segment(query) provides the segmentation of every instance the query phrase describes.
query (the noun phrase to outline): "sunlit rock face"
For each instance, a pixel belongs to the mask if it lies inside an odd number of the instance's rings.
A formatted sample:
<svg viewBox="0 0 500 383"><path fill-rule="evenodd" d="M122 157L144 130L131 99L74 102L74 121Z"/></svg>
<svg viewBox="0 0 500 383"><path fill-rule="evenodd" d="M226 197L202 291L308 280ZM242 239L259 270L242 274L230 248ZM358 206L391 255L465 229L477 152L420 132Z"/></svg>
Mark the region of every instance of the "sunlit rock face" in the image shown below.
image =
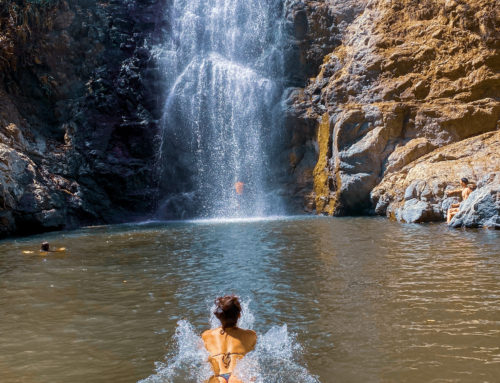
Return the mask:
<svg viewBox="0 0 500 383"><path fill-rule="evenodd" d="M495 0L453 1L420 1L344 0L308 1L288 0L283 2L282 43L276 46L283 58L282 76L276 89L286 89L282 99L272 91L273 117L282 112L278 141L269 140L273 125L262 121L264 145L273 146L264 163L274 183L271 194L279 194L289 207L331 215L375 213L414 223L442 219L448 202L442 192L464 175L485 186L499 168L498 157L493 155L499 136L488 134L499 129L500 56L499 9ZM151 216L159 199L168 202L169 217L182 218L185 201L191 199L193 157L174 145L162 159L164 168L174 170L159 184L156 178L160 126L175 113L164 114L169 83L157 47L172 38L173 25L167 14L172 2L161 0L92 1L88 0L8 0L0 2L0 235L35 232L105 222L116 222ZM222 74L220 80L237 89L238 66L233 77ZM437 163L446 164L446 175L434 172ZM177 89L189 90L190 83L184 82ZM447 161L436 160L442 154Z"/></svg>
<svg viewBox="0 0 500 383"><path fill-rule="evenodd" d="M438 191L424 214L397 214L405 198L405 185L418 181L429 185L438 182L440 191L449 184L457 187L460 176L469 176L475 182L500 167L498 156L490 157L492 164L482 167L488 147L493 148L498 139L497 135L478 138L486 150L474 156L471 149L472 142L463 140L499 129L500 104L498 98L500 91L499 9L496 1L367 1L341 34L341 43L327 54L314 77L305 88L290 92L287 120L294 138L289 162L297 175L298 194L304 198L306 208L321 213L335 215L365 213L385 214L403 221L420 222L443 219L443 194ZM415 165L432 167L437 151L454 143L450 150L463 161L448 162L447 174L422 173L415 179L406 179ZM325 12L323 8L337 9L341 1L329 1L320 6L310 1L308 13ZM421 207L430 203L424 195L417 193L409 205Z"/></svg>
<svg viewBox="0 0 500 383"><path fill-rule="evenodd" d="M130 219L151 210L151 176L152 149L157 121L160 117L161 79L151 48L168 28L163 19L164 0L99 1L77 0L16 1L8 0L0 3L0 234L25 233L72 227L100 222L112 222Z"/></svg>
<svg viewBox="0 0 500 383"><path fill-rule="evenodd" d="M500 131L486 133L436 149L407 164L397 171L387 174L377 186L372 190L371 195L377 214L384 214L404 222L422 222L443 220L450 205L461 201L458 197L448 196L446 192L457 188L457 181L464 177L478 184L478 189L495 186L498 191L498 179L494 176L500 172Z"/></svg>

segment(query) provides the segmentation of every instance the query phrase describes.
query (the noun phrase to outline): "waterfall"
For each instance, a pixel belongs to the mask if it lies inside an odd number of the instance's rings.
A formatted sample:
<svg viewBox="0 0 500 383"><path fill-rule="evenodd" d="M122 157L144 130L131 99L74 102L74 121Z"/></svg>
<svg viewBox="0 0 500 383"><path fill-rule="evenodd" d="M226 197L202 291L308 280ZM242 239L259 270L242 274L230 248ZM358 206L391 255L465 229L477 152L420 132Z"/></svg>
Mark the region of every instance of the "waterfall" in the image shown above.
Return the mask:
<svg viewBox="0 0 500 383"><path fill-rule="evenodd" d="M163 62L167 85L167 91L157 157L157 171L161 189L189 197L197 216L208 217L263 216L278 213L278 199L273 197L269 159L269 152L281 123L278 110L283 87L283 5L281 0L174 0L169 11L170 36L162 48ZM175 182L184 184L185 190L174 190L170 185ZM237 193L235 186L239 182L244 183L242 196ZM176 169L171 169L174 162L178 164Z"/></svg>

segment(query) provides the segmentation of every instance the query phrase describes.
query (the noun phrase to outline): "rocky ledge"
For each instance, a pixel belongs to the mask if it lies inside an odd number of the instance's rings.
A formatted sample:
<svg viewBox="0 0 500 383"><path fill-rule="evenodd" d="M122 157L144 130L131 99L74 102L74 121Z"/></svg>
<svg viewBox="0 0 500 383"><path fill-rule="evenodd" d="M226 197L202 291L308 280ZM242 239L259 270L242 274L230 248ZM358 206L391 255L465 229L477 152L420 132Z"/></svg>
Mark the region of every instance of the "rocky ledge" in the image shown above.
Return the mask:
<svg viewBox="0 0 500 383"><path fill-rule="evenodd" d="M478 181L500 169L498 153L500 136L495 131L499 129L500 107L500 10L495 0L464 1L460 0L399 0L389 1L374 0L360 3L364 7L344 30L339 43L325 58L316 75L305 88L291 90L287 102L287 125L296 138L290 150L290 163L307 210L322 214L339 215L377 213L408 222L442 221L444 211L450 202L443 194L447 187L457 187L460 177L468 176ZM324 12L325 5L314 7L317 2L309 1L309 12ZM340 1L330 0L326 4L335 11ZM468 225L468 221L457 218L454 223Z"/></svg>
<svg viewBox="0 0 500 383"><path fill-rule="evenodd" d="M455 227L483 227L487 228L500 229L500 172L496 172L488 175L479 182L477 190L473 191L467 200L461 204L459 212L451 219L450 226Z"/></svg>
<svg viewBox="0 0 500 383"><path fill-rule="evenodd" d="M478 188L473 193L472 201L476 201L481 196L489 200L491 192L498 189L498 178L494 175L500 173L500 131L487 133L440 148L411 162L399 170L386 175L371 193L371 199L377 214L386 215L399 221L416 223L434 221L440 221L445 219L447 210L451 204L461 201L456 197L448 197L446 192L457 188L457 180L466 177L472 182L476 183ZM494 210L484 213L481 219L476 221L476 225L487 220L495 215ZM456 226L459 222L468 226L472 226L472 221L454 219L452 224ZM422 145L422 140L418 139L414 143L414 148ZM462 211L466 205L462 204ZM462 216L461 212L457 218Z"/></svg>

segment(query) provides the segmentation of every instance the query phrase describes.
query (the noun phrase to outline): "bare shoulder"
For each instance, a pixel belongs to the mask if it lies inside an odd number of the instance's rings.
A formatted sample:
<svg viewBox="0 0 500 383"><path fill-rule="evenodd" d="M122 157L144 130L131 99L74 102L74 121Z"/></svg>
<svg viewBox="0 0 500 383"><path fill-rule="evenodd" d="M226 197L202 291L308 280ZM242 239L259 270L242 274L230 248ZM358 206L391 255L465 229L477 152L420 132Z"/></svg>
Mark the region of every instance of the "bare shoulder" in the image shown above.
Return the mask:
<svg viewBox="0 0 500 383"><path fill-rule="evenodd" d="M247 330L248 334L247 336L249 340L249 346L252 350L254 348L257 342L257 335L255 331L251 330Z"/></svg>
<svg viewBox="0 0 500 383"><path fill-rule="evenodd" d="M204 331L201 336L203 340L206 340L212 338L214 334L215 329L211 329Z"/></svg>
<svg viewBox="0 0 500 383"><path fill-rule="evenodd" d="M253 337L256 338L257 336L256 332L252 330L244 330L249 337Z"/></svg>
<svg viewBox="0 0 500 383"><path fill-rule="evenodd" d="M257 335L255 331L251 330L247 330L245 329L243 330L244 336L251 344L255 344L257 339Z"/></svg>

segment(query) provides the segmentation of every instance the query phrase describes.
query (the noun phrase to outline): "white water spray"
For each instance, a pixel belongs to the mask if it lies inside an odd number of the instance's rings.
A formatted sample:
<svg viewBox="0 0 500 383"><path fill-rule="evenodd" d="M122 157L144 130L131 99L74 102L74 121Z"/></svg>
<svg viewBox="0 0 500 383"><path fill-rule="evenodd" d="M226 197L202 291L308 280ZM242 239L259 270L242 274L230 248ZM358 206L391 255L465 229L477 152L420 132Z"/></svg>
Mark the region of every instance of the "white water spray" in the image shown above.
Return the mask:
<svg viewBox="0 0 500 383"><path fill-rule="evenodd" d="M239 361L234 374L245 383L320 383L317 378L308 372L301 362L303 352L302 348L286 325L280 326L275 326L263 334L258 334L258 339L255 349ZM196 332L193 326L186 320L180 320L174 336L174 350L166 355L165 363L156 363L156 373L137 383L199 383L207 381L213 374L207 361L209 355L204 347L202 339ZM252 313L248 308L249 302L242 302L242 316L237 324L242 328L253 329L255 319ZM220 325L213 313L210 319L211 328L215 328ZM215 305L211 310L212 313Z"/></svg>
<svg viewBox="0 0 500 383"><path fill-rule="evenodd" d="M196 215L204 217L225 217L262 216L277 213L279 203L271 191L268 152L281 121L275 110L281 97L283 74L283 21L281 0L174 0L170 10L171 38L166 42L163 52L163 59L167 80L167 95L164 110L163 127L157 156L159 184L179 182L181 172L192 189L196 197L187 204L195 207ZM181 163L182 170L172 171L170 153L181 153L175 161ZM234 185L239 181L245 184L244 198L237 195Z"/></svg>

